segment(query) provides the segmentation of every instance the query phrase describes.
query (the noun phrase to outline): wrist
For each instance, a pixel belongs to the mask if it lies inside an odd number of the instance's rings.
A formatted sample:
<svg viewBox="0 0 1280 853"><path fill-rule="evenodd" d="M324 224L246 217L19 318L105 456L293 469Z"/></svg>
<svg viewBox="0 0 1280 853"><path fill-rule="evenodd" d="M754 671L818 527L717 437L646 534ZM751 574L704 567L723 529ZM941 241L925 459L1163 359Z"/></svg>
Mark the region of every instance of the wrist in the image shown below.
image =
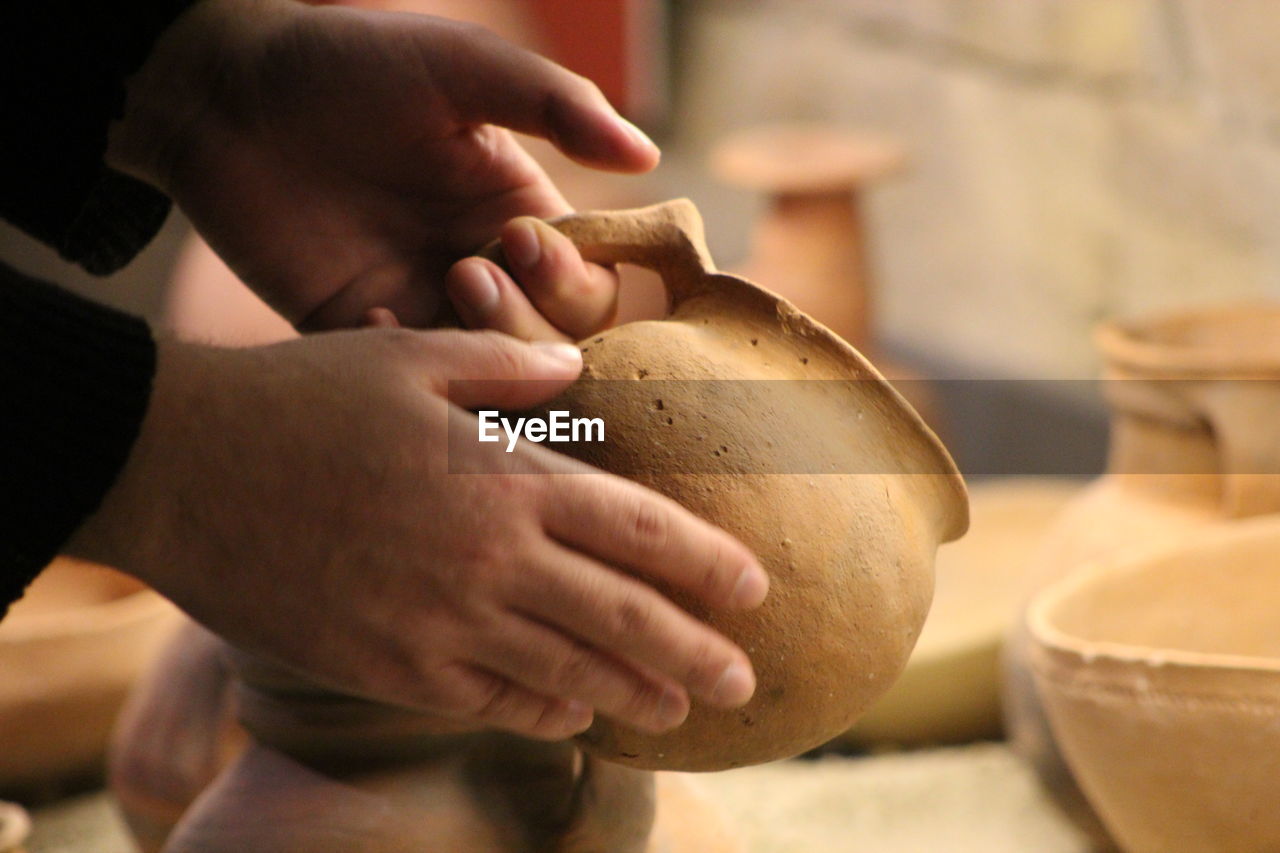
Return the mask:
<svg viewBox="0 0 1280 853"><path fill-rule="evenodd" d="M157 568L175 560L169 544L182 537L174 534L174 520L182 518L183 506L175 488L182 480L180 440L183 433L190 435L195 425L193 401L211 384L207 380L214 352L212 348L159 339L156 344L156 368L150 398L135 441L117 477L94 512L87 517L62 548L64 553L115 567L157 587Z"/></svg>

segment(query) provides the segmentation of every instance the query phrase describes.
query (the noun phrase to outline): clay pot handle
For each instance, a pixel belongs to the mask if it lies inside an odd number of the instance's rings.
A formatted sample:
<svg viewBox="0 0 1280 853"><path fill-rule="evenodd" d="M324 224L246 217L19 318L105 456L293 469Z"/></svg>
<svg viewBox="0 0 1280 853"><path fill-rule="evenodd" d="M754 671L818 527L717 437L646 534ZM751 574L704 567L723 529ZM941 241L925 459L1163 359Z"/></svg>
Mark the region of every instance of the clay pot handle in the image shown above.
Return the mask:
<svg viewBox="0 0 1280 853"><path fill-rule="evenodd" d="M642 208L614 211L580 212L547 221L572 241L586 260L601 264L629 263L653 270L661 276L667 288L672 304L677 304L693 292L706 274L715 272L715 267L705 243L705 233L701 217L691 200L682 198ZM502 265L504 260L500 244L494 241L476 254Z"/></svg>
<svg viewBox="0 0 1280 853"><path fill-rule="evenodd" d="M1201 390L1200 401L1214 432L1224 476L1223 512L1230 517L1242 517L1280 511L1280 443L1276 440L1273 426L1276 412L1280 410L1280 382L1272 380L1236 378L1207 383Z"/></svg>

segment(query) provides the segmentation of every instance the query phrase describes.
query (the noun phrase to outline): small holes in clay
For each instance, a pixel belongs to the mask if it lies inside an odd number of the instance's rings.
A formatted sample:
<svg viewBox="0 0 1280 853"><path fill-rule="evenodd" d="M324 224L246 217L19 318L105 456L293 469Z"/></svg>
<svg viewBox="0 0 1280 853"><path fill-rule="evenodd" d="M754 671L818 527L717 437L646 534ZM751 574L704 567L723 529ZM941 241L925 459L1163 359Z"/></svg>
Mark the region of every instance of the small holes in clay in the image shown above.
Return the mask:
<svg viewBox="0 0 1280 853"><path fill-rule="evenodd" d="M674 421L672 417L667 417L665 422L669 425L673 425Z"/></svg>
<svg viewBox="0 0 1280 853"><path fill-rule="evenodd" d="M809 361L808 357L801 357L800 361L802 365L806 365L810 362Z"/></svg>
<svg viewBox="0 0 1280 853"><path fill-rule="evenodd" d="M637 369L636 378L639 379L643 379L649 375L649 370L643 368Z"/></svg>
<svg viewBox="0 0 1280 853"><path fill-rule="evenodd" d="M665 406L664 401L660 399L655 400L653 405L656 410L660 411L664 410Z"/></svg>
<svg viewBox="0 0 1280 853"><path fill-rule="evenodd" d="M751 341L750 342L753 347L758 346L758 340L757 338L753 338L749 340Z"/></svg>

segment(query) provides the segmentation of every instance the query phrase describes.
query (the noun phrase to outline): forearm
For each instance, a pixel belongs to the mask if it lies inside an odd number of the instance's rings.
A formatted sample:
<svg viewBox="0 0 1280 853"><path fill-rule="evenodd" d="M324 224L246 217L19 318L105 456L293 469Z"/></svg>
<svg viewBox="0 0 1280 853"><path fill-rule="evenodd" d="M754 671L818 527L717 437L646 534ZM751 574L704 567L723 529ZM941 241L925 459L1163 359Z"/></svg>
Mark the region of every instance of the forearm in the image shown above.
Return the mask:
<svg viewBox="0 0 1280 853"><path fill-rule="evenodd" d="M155 365L155 346L145 322L41 283L0 263L0 395L6 439L0 446L0 613L21 594L26 584L48 563L85 518L95 510L127 458L147 408Z"/></svg>

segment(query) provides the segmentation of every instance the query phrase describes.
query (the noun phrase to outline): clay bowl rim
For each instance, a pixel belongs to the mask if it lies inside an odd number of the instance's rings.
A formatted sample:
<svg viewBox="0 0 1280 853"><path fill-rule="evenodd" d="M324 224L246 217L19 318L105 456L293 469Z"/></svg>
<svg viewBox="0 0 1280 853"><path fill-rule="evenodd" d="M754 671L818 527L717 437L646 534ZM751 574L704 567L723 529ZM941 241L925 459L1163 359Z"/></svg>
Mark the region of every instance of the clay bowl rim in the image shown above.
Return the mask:
<svg viewBox="0 0 1280 853"><path fill-rule="evenodd" d="M1121 575L1131 575L1158 570L1162 562L1180 555L1206 556L1222 548L1243 541L1273 539L1280 545L1280 518L1264 517L1241 522L1237 528L1201 533L1191 539L1124 553L1119 557L1095 560L1083 565L1069 576L1051 585L1034 597L1028 609L1027 622L1033 641L1047 651L1073 660L1082 667L1093 668L1100 662L1164 672L1229 671L1270 678L1280 673L1280 657L1202 652L1174 647L1143 645L1122 642L1086 640L1057 626L1053 618L1055 611L1073 596L1081 594L1093 584Z"/></svg>
<svg viewBox="0 0 1280 853"><path fill-rule="evenodd" d="M721 183L751 191L777 194L800 195L852 193L863 186L900 174L906 169L909 153L907 146L886 133L859 129L847 125L807 121L784 121L747 126L730 132L712 150L707 166ZM780 163L781 155L807 140L821 140L825 157L798 169L790 163ZM841 149L834 157L829 155L836 149Z"/></svg>
<svg viewBox="0 0 1280 853"><path fill-rule="evenodd" d="M144 622L174 607L169 601L149 587L144 587L107 601L34 614L4 625L4 631L0 632L0 652L36 642L106 634ZM68 618L73 613L74 619Z"/></svg>
<svg viewBox="0 0 1280 853"><path fill-rule="evenodd" d="M1271 315L1280 330L1280 302L1255 300L1216 304L1134 318L1112 319L1101 322L1094 329L1093 337L1108 366L1171 378L1198 378L1221 376L1236 378L1251 376L1280 378L1280 358L1270 358L1238 353L1225 353L1209 347L1150 340L1150 334L1179 328L1218 323L1245 316Z"/></svg>

